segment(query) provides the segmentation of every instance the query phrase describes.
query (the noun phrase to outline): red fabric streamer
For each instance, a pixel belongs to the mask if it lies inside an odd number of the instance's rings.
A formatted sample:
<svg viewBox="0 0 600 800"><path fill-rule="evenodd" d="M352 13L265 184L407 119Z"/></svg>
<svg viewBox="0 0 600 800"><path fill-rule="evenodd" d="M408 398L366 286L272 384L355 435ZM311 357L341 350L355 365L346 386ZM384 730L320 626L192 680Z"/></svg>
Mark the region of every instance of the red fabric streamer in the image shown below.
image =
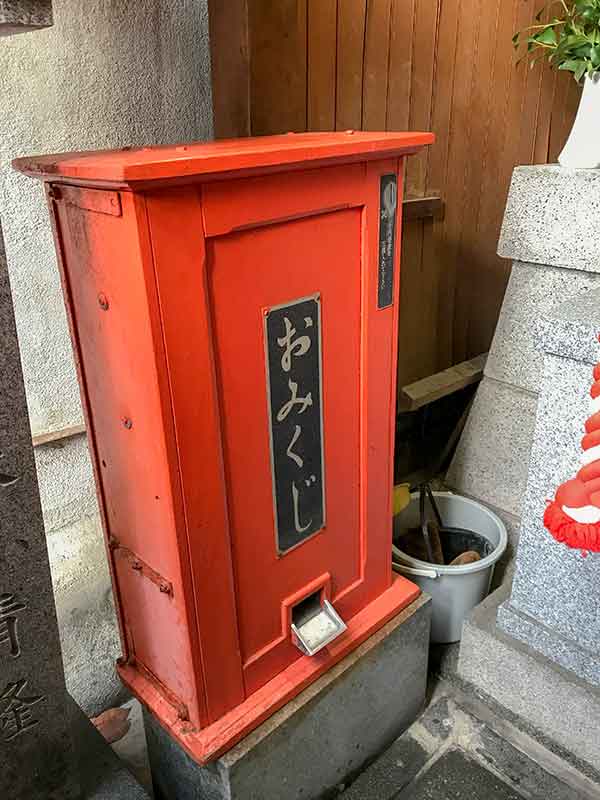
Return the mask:
<svg viewBox="0 0 600 800"><path fill-rule="evenodd" d="M600 552L600 521L592 523L577 522L576 517L593 519L599 516L600 508L600 412L597 399L600 395L600 362L593 369L593 382L589 393L592 400L592 413L585 423L586 434L581 443L583 451L583 465L574 478L566 481L558 487L554 501L549 501L543 519L545 526L556 540L572 548L580 549L585 556L590 552ZM600 342L600 333L597 338Z"/></svg>
<svg viewBox="0 0 600 800"><path fill-rule="evenodd" d="M581 550L586 554L590 552L600 552L600 523L592 524L578 523L565 514L557 502L551 501L546 508L543 520L546 528L558 542L563 543L572 548Z"/></svg>

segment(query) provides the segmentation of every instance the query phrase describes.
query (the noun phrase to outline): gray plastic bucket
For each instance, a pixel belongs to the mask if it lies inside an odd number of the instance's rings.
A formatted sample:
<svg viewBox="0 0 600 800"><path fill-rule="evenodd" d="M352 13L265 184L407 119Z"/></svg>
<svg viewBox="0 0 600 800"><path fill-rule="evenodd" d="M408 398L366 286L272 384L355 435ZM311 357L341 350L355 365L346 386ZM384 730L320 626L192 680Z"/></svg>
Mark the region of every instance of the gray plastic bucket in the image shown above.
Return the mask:
<svg viewBox="0 0 600 800"><path fill-rule="evenodd" d="M414 558L395 547L393 556L394 570L418 584L421 589L432 597L432 618L431 641L437 643L452 643L461 639L463 621L470 611L486 597L489 591L495 565L505 551L507 544L507 533L504 525L497 515L473 500L446 492L433 492L435 497L444 525L468 529L485 537L493 547L492 552L480 561L460 566L441 566ZM409 505L394 518L394 534L408 527L419 527L419 494L412 494ZM427 503L428 514L432 513Z"/></svg>

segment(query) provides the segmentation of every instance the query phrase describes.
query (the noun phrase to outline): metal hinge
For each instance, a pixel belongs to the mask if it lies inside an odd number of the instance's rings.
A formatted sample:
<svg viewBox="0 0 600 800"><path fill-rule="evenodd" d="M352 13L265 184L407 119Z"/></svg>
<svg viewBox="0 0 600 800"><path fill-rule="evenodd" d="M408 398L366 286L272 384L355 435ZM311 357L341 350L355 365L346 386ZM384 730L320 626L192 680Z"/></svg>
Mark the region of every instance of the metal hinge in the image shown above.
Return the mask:
<svg viewBox="0 0 600 800"><path fill-rule="evenodd" d="M171 597L173 596L173 585L145 562L135 553L120 543L117 538L111 535L109 538L109 544L110 550L124 559L129 563L131 569L148 579L158 587L160 592Z"/></svg>
<svg viewBox="0 0 600 800"><path fill-rule="evenodd" d="M118 217L122 216L122 209L120 196L118 192L110 190L93 189L52 183L47 187L47 196L54 201L59 201L83 210Z"/></svg>

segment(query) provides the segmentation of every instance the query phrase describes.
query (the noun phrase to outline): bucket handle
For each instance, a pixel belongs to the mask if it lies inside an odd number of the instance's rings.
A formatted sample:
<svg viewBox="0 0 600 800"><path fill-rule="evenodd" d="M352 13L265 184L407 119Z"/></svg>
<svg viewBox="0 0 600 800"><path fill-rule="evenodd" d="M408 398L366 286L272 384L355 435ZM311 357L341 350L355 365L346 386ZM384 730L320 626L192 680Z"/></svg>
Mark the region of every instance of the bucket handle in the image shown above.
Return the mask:
<svg viewBox="0 0 600 800"><path fill-rule="evenodd" d="M392 566L395 572L408 576L427 577L425 578L437 579L440 575L434 570L409 567L403 564L392 562Z"/></svg>

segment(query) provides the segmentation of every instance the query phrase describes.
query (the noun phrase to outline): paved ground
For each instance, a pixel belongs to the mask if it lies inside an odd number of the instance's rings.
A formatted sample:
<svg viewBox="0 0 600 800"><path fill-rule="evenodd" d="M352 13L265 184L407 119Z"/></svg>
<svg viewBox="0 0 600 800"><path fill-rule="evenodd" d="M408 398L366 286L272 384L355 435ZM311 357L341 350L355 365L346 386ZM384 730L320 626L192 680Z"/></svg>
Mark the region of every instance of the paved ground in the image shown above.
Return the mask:
<svg viewBox="0 0 600 800"><path fill-rule="evenodd" d="M453 748L444 752L416 781L399 795L400 798L409 797L413 800L452 800L456 798L472 798L485 796L489 800L519 800L523 797L474 760L469 758L461 749Z"/></svg>
<svg viewBox="0 0 600 800"><path fill-rule="evenodd" d="M566 765L558 756L543 748L534 740L494 714L489 708L451 684L432 675L431 683L432 695L424 714L379 758L342 791L339 800L523 800L600 800L598 785ZM127 736L113 747L144 786L152 791L139 703L132 701L132 727ZM273 800L286 800L284 794ZM431 660L435 666L439 663L435 657Z"/></svg>
<svg viewBox="0 0 600 800"><path fill-rule="evenodd" d="M342 794L340 800L523 800L599 800L600 794L597 785L568 767L556 756L543 748L536 742L492 714L489 709L446 683L439 685L427 710L384 754L361 774Z"/></svg>

